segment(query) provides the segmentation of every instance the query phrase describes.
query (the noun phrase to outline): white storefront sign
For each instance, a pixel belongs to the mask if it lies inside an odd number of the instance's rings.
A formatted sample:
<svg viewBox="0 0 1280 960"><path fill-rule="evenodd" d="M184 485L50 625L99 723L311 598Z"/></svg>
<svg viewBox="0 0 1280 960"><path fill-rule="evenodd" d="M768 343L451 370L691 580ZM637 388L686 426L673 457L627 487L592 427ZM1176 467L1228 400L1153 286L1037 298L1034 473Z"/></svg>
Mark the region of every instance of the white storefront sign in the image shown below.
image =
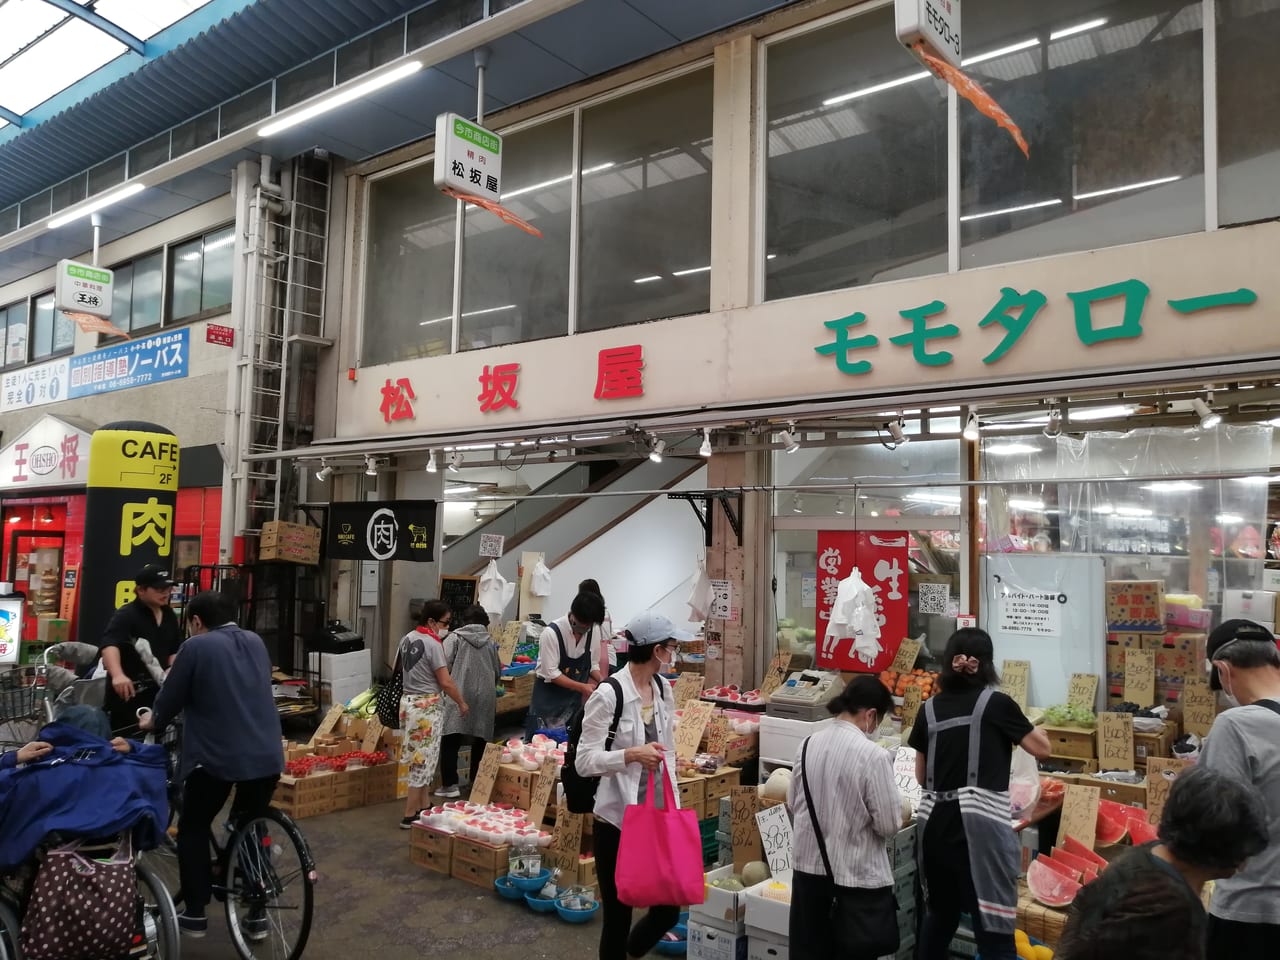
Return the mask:
<svg viewBox="0 0 1280 960"><path fill-rule="evenodd" d="M84 486L87 480L91 433L54 416L44 416L0 451L0 490L13 491L61 486Z"/></svg>
<svg viewBox="0 0 1280 960"><path fill-rule="evenodd" d="M63 357L46 363L27 366L0 375L0 412L12 411L37 407L67 399L70 382L70 358Z"/></svg>
<svg viewBox="0 0 1280 960"><path fill-rule="evenodd" d="M961 66L961 0L895 0L896 34L902 45L909 47L922 40L934 54L956 67Z"/></svg>
<svg viewBox="0 0 1280 960"><path fill-rule="evenodd" d="M55 293L55 307L66 313L78 312L106 318L111 316L113 299L113 271L70 260L60 260L57 266Z"/></svg>
<svg viewBox="0 0 1280 960"><path fill-rule="evenodd" d="M434 165L434 182L438 189L449 188L465 194L496 202L501 198L502 137L454 113L443 113L436 118L436 159Z"/></svg>

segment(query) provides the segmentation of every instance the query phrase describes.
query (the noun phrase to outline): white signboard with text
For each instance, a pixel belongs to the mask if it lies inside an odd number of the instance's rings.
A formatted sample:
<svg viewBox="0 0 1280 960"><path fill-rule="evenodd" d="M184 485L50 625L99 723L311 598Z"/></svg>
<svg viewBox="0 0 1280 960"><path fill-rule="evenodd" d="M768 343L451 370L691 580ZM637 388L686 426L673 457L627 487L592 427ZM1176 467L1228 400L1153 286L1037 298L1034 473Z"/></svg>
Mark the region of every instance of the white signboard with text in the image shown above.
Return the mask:
<svg viewBox="0 0 1280 960"><path fill-rule="evenodd" d="M961 0L895 0L896 35L903 45L909 47L922 40L934 54L956 67L961 66Z"/></svg>
<svg viewBox="0 0 1280 960"><path fill-rule="evenodd" d="M501 167L503 137L454 113L444 113L437 116L435 145L434 182L438 189L448 188L469 195L496 202L501 198Z"/></svg>
<svg viewBox="0 0 1280 960"><path fill-rule="evenodd" d="M16 491L57 486L84 486L87 478L91 434L56 417L46 415L0 450L0 490Z"/></svg>
<svg viewBox="0 0 1280 960"><path fill-rule="evenodd" d="M112 311L113 285L113 271L70 260L60 260L57 266L55 293L55 307L65 313L84 313L109 319Z"/></svg>

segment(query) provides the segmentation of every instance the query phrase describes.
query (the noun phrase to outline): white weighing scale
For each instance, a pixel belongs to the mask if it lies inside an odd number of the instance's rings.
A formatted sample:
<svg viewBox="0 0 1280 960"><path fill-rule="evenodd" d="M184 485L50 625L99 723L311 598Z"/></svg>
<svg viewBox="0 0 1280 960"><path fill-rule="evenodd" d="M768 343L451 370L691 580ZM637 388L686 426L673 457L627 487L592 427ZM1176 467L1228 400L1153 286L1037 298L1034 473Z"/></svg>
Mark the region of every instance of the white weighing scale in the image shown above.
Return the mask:
<svg viewBox="0 0 1280 960"><path fill-rule="evenodd" d="M767 715L782 718L809 721L822 720L828 716L827 704L844 690L845 684L839 672L829 671L801 670L793 673L772 693L767 709Z"/></svg>

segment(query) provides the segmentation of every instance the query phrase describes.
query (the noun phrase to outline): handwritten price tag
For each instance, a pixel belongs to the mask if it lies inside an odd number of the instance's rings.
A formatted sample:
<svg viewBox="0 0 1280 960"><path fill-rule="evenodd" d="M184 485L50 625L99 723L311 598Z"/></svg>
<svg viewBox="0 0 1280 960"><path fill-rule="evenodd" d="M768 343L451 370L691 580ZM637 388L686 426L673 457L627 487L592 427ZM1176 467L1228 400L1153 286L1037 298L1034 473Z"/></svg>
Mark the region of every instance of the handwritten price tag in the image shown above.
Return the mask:
<svg viewBox="0 0 1280 960"><path fill-rule="evenodd" d="M576 882L583 829L583 814L570 813L566 807L560 807L557 812L552 845L548 852L548 859L563 873L559 885L568 886Z"/></svg>
<svg viewBox="0 0 1280 960"><path fill-rule="evenodd" d="M314 746L318 737L331 734L336 728L344 712L344 704L334 704L325 715L319 726L308 742L308 746Z"/></svg>
<svg viewBox="0 0 1280 960"><path fill-rule="evenodd" d="M1075 707L1081 707L1092 711L1096 709L1097 694L1099 679L1098 675L1078 673L1071 675L1068 694L1068 705Z"/></svg>
<svg viewBox="0 0 1280 960"><path fill-rule="evenodd" d="M1151 707L1155 700L1156 672L1156 651L1147 649L1130 649L1126 651L1124 671L1124 697L1126 701L1135 703L1144 708Z"/></svg>
<svg viewBox="0 0 1280 960"><path fill-rule="evenodd" d="M676 734L676 751L678 759L690 759L696 755L705 729L715 708L712 703L701 701L691 701L684 708Z"/></svg>
<svg viewBox="0 0 1280 960"><path fill-rule="evenodd" d="M763 845L765 858L774 877L792 869L792 829L786 805L780 804L757 813L755 817Z"/></svg>
<svg viewBox="0 0 1280 960"><path fill-rule="evenodd" d="M1159 824L1173 781L1177 779L1178 775L1190 765L1186 760L1152 757L1147 760L1147 801L1148 823Z"/></svg>
<svg viewBox="0 0 1280 960"><path fill-rule="evenodd" d="M1133 725L1133 717L1129 714L1105 712L1099 715L1099 741L1100 767L1102 771L1131 770L1135 769L1135 759Z"/></svg>
<svg viewBox="0 0 1280 960"><path fill-rule="evenodd" d="M535 825L542 823L555 785L558 769L558 764L554 756L547 756L543 761L539 769L537 784L532 795L529 812L529 821Z"/></svg>
<svg viewBox="0 0 1280 960"><path fill-rule="evenodd" d="M687 673L682 673L677 678L674 691L674 697L677 709L683 709L690 700L697 700L702 690L703 677L697 674Z"/></svg>
<svg viewBox="0 0 1280 960"><path fill-rule="evenodd" d="M501 664L505 667L510 665L514 657L523 625L520 621L512 621L505 624L502 630L499 645L499 655Z"/></svg>
<svg viewBox="0 0 1280 960"><path fill-rule="evenodd" d="M922 703L922 691L918 686L911 684L906 687L904 694L904 702L902 708L902 730L906 731L913 727Z"/></svg>
<svg viewBox="0 0 1280 960"><path fill-rule="evenodd" d="M471 803L485 804L489 803L499 770L501 760L502 744L488 744L485 748L477 775L473 784L469 799Z"/></svg>
<svg viewBox="0 0 1280 960"><path fill-rule="evenodd" d="M791 653L780 652L773 659L761 685L760 692L762 701L768 702L773 692L781 686L790 670Z"/></svg>
<svg viewBox="0 0 1280 960"><path fill-rule="evenodd" d="M1004 660L1001 671L1001 686L1004 692L1015 701L1022 710L1026 711L1028 706L1030 660Z"/></svg>
<svg viewBox="0 0 1280 960"><path fill-rule="evenodd" d="M894 776L900 793L911 801L913 814L922 799L922 788L916 778L916 751L906 746L900 746L895 753L893 761Z"/></svg>
<svg viewBox="0 0 1280 960"><path fill-rule="evenodd" d="M1066 836L1070 836L1092 850L1096 837L1097 820L1101 788L1068 784L1065 794L1057 843L1062 844Z"/></svg>
<svg viewBox="0 0 1280 960"><path fill-rule="evenodd" d="M1189 679L1184 688L1183 699L1183 724L1186 732L1202 737L1208 736L1216 715L1217 698L1215 692L1210 689L1207 683L1193 682Z"/></svg>
<svg viewBox="0 0 1280 960"><path fill-rule="evenodd" d="M718 712L712 716L706 729L706 753L722 757L726 757L727 745L731 731L728 720L722 713Z"/></svg>
<svg viewBox="0 0 1280 960"><path fill-rule="evenodd" d="M361 750L367 753L376 750L378 744L381 739L385 728L378 719L374 718L368 722L365 734L362 741Z"/></svg>
<svg viewBox="0 0 1280 960"><path fill-rule="evenodd" d="M894 660L890 668L891 671L899 673L910 673L914 668L922 647L921 641L905 637L901 642Z"/></svg>
<svg viewBox="0 0 1280 960"><path fill-rule="evenodd" d="M735 871L739 872L749 862L761 860L763 856L763 848L756 817L759 810L759 797L756 787L736 787L731 792L731 838Z"/></svg>

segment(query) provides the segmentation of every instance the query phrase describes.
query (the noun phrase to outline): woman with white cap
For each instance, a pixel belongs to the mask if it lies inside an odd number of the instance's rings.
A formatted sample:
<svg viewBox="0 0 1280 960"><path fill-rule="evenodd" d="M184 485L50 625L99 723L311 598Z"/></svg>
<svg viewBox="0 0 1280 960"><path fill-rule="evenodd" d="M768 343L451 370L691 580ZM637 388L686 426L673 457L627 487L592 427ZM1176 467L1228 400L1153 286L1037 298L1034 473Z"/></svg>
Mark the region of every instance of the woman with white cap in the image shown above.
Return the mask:
<svg viewBox="0 0 1280 960"><path fill-rule="evenodd" d="M677 641L693 639L687 631L679 630L668 618L653 612L643 612L631 620L624 631L632 649L628 664L598 687L585 706L576 762L577 772L584 777L600 777L594 808L594 841L602 911L602 925L599 960L619 960L644 956L679 919L679 905L654 907L632 928L632 908L619 901L615 877L625 807L642 801L651 775L668 776L675 797L675 707L672 693L661 675L675 659ZM616 718L616 733L610 736Z"/></svg>

